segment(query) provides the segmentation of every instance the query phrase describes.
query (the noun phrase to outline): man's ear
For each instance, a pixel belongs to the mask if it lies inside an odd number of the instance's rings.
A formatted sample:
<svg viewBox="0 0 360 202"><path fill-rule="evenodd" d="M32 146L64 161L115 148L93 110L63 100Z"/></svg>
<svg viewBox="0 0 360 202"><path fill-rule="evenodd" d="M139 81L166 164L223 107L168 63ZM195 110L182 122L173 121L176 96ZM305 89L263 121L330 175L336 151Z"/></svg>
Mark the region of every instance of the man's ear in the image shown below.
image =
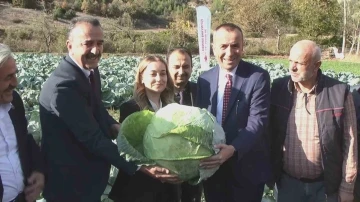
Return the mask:
<svg viewBox="0 0 360 202"><path fill-rule="evenodd" d="M322 63L323 62L319 61L315 63L315 67L316 71L319 70Z"/></svg>
<svg viewBox="0 0 360 202"><path fill-rule="evenodd" d="M66 44L68 50L69 52L72 48L72 45L70 41L68 40L67 39Z"/></svg>
<svg viewBox="0 0 360 202"><path fill-rule="evenodd" d="M241 57L243 57L245 53L244 49L242 47L242 51L241 49L240 52Z"/></svg>

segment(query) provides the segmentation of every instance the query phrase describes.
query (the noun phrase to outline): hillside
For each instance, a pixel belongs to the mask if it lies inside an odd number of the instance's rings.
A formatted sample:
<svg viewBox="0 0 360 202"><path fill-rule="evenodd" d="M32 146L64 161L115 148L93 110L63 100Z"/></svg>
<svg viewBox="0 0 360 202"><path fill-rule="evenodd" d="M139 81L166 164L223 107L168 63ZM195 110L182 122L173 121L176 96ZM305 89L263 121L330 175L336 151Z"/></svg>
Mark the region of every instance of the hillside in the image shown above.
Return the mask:
<svg viewBox="0 0 360 202"><path fill-rule="evenodd" d="M13 7L10 3L0 1L0 43L8 44L16 52L54 52L61 53L66 51L65 43L67 36L67 28L69 24L69 20L59 18L55 21L53 13L47 14L43 11L39 10L19 8ZM107 53L157 53L166 52L169 44L178 45L177 39L174 39L175 34L168 34L169 30L169 22L166 18L154 15L153 17L149 18L136 19L135 23L130 27L123 26L119 25L119 19L96 16L100 21L105 33L105 42L104 51ZM76 16L90 16L81 12L75 12ZM155 33L166 32L165 34L153 35ZM167 40L163 39L167 36Z"/></svg>
<svg viewBox="0 0 360 202"><path fill-rule="evenodd" d="M52 16L48 16L44 17L45 15L44 11L38 10L21 8L17 8L6 2L0 2L0 30L4 31L4 29L11 28L30 28L39 27L46 17L49 22L57 27L66 28L69 23L69 20L60 19L58 20L53 20ZM135 30L144 32L145 31L160 31L165 29L168 24L166 20L159 18L146 21L144 20L140 20L136 23ZM111 26L116 23L117 20L115 19L108 18L96 16L102 24L105 30L113 28ZM76 12L76 16L91 16L84 13ZM1 32L0 37L1 39Z"/></svg>

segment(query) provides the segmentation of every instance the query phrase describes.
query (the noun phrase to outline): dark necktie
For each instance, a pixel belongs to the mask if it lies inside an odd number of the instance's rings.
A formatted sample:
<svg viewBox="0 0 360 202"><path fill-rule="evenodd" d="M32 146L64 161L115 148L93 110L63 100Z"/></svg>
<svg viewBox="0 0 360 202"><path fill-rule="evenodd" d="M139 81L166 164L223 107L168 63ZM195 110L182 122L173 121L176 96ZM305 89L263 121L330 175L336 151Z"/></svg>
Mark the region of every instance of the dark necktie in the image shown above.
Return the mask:
<svg viewBox="0 0 360 202"><path fill-rule="evenodd" d="M90 73L89 77L90 83L93 93L97 92L94 90L96 89L95 84L94 71L90 71Z"/></svg>
<svg viewBox="0 0 360 202"><path fill-rule="evenodd" d="M222 126L224 123L225 117L228 107L228 105L230 97L232 85L232 75L230 74L226 74L225 76L227 81L225 86L223 98L223 102L222 119Z"/></svg>
<svg viewBox="0 0 360 202"><path fill-rule="evenodd" d="M184 104L183 97L183 91L182 91L178 93L175 93L175 101L180 104L183 105Z"/></svg>
<svg viewBox="0 0 360 202"><path fill-rule="evenodd" d="M94 76L94 72L92 71L90 71L89 80L90 80L91 94L91 103L93 104L91 104L93 108L93 111L95 111L97 103L97 97L96 88L96 84Z"/></svg>
<svg viewBox="0 0 360 202"><path fill-rule="evenodd" d="M184 104L183 101L183 91L181 91L180 93L179 91L180 99L179 104L183 105Z"/></svg>

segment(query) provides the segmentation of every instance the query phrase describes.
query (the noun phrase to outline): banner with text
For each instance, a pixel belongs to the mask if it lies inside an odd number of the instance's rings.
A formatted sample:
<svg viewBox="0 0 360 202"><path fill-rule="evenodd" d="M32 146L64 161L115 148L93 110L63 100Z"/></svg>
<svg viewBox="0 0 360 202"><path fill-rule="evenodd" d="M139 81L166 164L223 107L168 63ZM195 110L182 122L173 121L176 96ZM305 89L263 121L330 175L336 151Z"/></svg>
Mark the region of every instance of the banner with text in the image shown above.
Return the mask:
<svg viewBox="0 0 360 202"><path fill-rule="evenodd" d="M198 42L199 40L199 52L201 68L202 70L206 70L209 69L210 61L210 44L211 24L211 13L209 9L205 6L200 6L196 8L197 20Z"/></svg>

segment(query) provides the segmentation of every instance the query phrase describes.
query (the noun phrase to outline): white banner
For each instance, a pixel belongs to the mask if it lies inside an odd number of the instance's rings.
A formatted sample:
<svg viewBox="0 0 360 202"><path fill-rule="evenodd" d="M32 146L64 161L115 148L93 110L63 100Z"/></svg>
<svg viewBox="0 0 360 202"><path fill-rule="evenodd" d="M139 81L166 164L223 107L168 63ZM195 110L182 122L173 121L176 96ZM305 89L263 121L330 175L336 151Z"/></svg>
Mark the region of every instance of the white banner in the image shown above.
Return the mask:
<svg viewBox="0 0 360 202"><path fill-rule="evenodd" d="M200 6L196 8L197 18L197 29L198 33L199 51L200 61L202 71L203 70L208 70L210 65L210 44L211 24L211 13L209 9L205 6Z"/></svg>

